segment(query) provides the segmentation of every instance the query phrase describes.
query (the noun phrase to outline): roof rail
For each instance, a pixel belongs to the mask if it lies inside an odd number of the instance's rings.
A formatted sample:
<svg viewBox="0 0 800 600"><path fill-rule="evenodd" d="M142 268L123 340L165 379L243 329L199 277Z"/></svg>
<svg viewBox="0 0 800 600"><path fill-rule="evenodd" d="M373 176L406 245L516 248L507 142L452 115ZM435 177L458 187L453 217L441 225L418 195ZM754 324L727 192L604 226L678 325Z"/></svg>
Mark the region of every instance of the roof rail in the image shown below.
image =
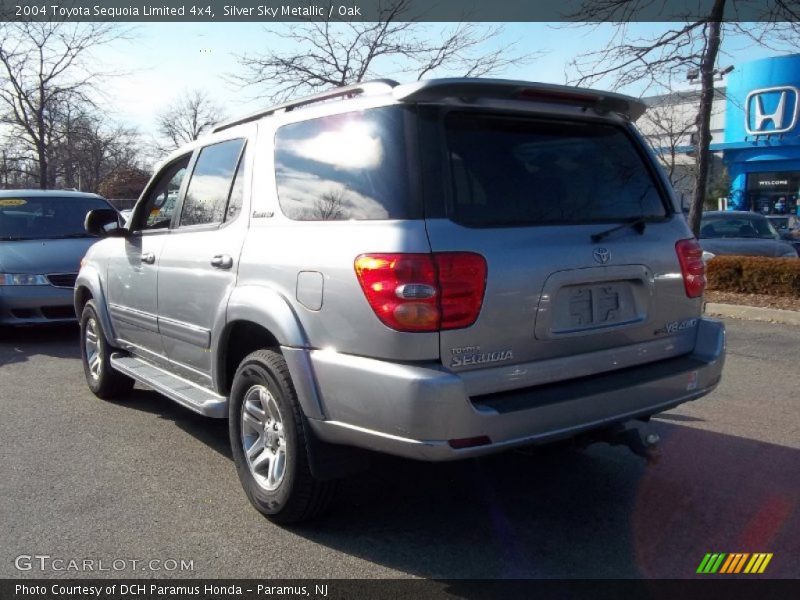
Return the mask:
<svg viewBox="0 0 800 600"><path fill-rule="evenodd" d="M337 87L323 92L282 103L260 110L246 116L223 122L215 126L212 131L214 133L273 114L280 110L290 111L303 106L340 97L352 97L360 95L370 95L390 92L395 87L399 85L396 81L389 79L378 79L341 87Z"/></svg>

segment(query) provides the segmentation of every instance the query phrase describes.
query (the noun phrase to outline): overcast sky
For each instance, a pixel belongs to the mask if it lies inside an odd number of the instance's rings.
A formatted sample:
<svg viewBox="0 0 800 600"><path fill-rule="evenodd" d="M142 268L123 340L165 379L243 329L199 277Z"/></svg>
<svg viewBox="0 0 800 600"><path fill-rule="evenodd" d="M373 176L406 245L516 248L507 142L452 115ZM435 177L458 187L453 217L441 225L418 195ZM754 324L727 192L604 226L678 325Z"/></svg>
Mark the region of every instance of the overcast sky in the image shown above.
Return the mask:
<svg viewBox="0 0 800 600"><path fill-rule="evenodd" d="M224 76L237 71L236 54L257 54L284 42L276 36L265 33L263 25L252 23L151 23L135 25L129 40L118 40L95 56L101 69L121 73L105 82L106 95L101 101L107 111L120 121L138 127L144 134L153 134L155 130L155 115L171 103L185 90L203 89L215 100L224 106L229 116L245 113L265 105L265 100L258 98L258 89L242 89ZM608 39L611 29L605 26L576 28L540 23L516 23L506 25L503 35L496 42L501 45L516 41L521 52L541 52L542 56L529 64L499 73L502 77L554 83L565 83L565 71L570 60L584 52L601 47ZM750 47L745 43L728 39L726 47L732 54L720 60L723 66L774 54L768 50ZM643 34L666 29L669 24L631 24L630 28ZM424 24L433 32L447 25L443 24ZM292 24L278 24L277 27L290 27ZM636 95L641 90L625 90Z"/></svg>

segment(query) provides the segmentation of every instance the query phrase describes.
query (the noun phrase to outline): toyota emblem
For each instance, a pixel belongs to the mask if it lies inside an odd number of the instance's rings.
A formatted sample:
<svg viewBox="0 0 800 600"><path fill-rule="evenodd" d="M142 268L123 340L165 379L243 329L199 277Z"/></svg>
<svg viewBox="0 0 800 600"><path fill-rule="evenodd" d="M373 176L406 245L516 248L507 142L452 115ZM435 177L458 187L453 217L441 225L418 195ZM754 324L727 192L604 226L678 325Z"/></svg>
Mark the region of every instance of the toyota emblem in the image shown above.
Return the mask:
<svg viewBox="0 0 800 600"><path fill-rule="evenodd" d="M610 253L608 249L604 248L598 248L593 251L593 256L595 261L601 264L607 264L610 258Z"/></svg>

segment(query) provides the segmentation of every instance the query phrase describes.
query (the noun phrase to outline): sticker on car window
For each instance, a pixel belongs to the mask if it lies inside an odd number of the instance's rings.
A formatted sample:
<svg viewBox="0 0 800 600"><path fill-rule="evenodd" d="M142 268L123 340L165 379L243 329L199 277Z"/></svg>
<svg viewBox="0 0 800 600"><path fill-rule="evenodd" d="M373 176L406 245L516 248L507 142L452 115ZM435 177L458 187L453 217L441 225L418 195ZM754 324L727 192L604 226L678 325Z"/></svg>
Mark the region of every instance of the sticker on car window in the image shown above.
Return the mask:
<svg viewBox="0 0 800 600"><path fill-rule="evenodd" d="M23 199L0 199L0 206L21 206L27 204L27 201Z"/></svg>

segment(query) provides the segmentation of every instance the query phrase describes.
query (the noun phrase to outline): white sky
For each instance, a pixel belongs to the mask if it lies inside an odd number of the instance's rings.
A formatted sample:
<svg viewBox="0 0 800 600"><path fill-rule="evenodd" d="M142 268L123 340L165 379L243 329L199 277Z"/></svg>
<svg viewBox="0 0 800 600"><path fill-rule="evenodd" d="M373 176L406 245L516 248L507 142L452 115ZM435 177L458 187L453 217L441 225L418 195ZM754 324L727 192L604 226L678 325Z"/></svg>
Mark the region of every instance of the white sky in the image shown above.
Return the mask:
<svg viewBox="0 0 800 600"><path fill-rule="evenodd" d="M148 23L135 25L129 39L117 41L101 50L96 57L100 70L120 73L105 81L105 97L99 101L116 120L138 127L146 136L155 132L155 116L186 90L203 89L213 99L224 106L229 116L246 113L265 105L266 101L257 99L258 90L251 88L243 90L224 76L237 71L236 55L262 53L271 45L286 43L280 39L266 33L261 23ZM542 23L516 23L507 25L498 45L516 41L520 52L542 52L542 56L529 64L497 74L503 77L564 84L567 66L570 60L589 50L600 48L608 40L611 29L607 26L578 28ZM729 39L725 45L730 54L721 60L722 65L769 56L775 52L749 46L743 42ZM667 28L669 24L651 24L643 23L630 26L644 35ZM447 24L425 24L433 32ZM638 90L626 90L635 95ZM292 24L278 24L289 28Z"/></svg>

